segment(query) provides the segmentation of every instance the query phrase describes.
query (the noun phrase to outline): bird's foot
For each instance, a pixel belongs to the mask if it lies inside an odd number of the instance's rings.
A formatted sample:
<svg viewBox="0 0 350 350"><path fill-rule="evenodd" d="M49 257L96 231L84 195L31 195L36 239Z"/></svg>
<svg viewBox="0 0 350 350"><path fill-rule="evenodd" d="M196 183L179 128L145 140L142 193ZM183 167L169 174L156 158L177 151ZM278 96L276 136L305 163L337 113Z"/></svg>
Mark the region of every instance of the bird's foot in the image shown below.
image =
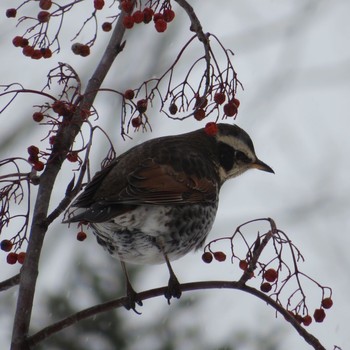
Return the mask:
<svg viewBox="0 0 350 350"><path fill-rule="evenodd" d="M164 294L166 299L167 299L169 305L170 305L170 301L172 297L179 299L181 297L182 293L180 284L175 274L171 274L170 278L169 279L168 286Z"/></svg>
<svg viewBox="0 0 350 350"><path fill-rule="evenodd" d="M128 310L132 310L136 313L140 315L141 313L136 310L136 304L140 306L143 306L142 300L140 299L138 295L132 287L130 283L127 283L126 298L125 296L124 307Z"/></svg>

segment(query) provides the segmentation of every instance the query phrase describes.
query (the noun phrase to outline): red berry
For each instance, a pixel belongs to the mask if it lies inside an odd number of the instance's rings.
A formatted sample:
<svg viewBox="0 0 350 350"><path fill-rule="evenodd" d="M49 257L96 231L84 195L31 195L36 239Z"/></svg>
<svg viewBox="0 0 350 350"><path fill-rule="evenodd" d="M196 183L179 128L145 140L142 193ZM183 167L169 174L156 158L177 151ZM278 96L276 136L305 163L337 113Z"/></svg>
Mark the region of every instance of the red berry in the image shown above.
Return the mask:
<svg viewBox="0 0 350 350"><path fill-rule="evenodd" d="M314 313L313 317L314 316L315 321L319 323L323 322L324 318L325 320L326 315L324 309L320 308L321 309L315 309Z"/></svg>
<svg viewBox="0 0 350 350"><path fill-rule="evenodd" d="M39 112L34 112L36 113L33 113L32 117L35 122L40 122L42 121L44 117L43 113Z"/></svg>
<svg viewBox="0 0 350 350"><path fill-rule="evenodd" d="M52 145L54 144L56 137L55 135L51 136L49 138L49 144Z"/></svg>
<svg viewBox="0 0 350 350"><path fill-rule="evenodd" d="M27 150L28 154L31 155L37 156L39 152L39 148L36 146L32 145L28 147Z"/></svg>
<svg viewBox="0 0 350 350"><path fill-rule="evenodd" d="M78 241L83 241L87 238L87 234L83 231L81 231L77 233L77 237L76 237Z"/></svg>
<svg viewBox="0 0 350 350"><path fill-rule="evenodd" d="M132 100L133 99L135 95L134 90L130 89L129 89L125 91L124 94L124 98L130 100Z"/></svg>
<svg viewBox="0 0 350 350"><path fill-rule="evenodd" d="M128 0L125 0L121 2L121 6L124 12L125 11L127 13L131 13L133 9L133 5L134 6L132 1Z"/></svg>
<svg viewBox="0 0 350 350"><path fill-rule="evenodd" d="M162 13L155 13L153 16L153 21L156 22L161 19L165 20L164 19L164 18Z"/></svg>
<svg viewBox="0 0 350 350"><path fill-rule="evenodd" d="M41 23L45 23L49 21L50 17L50 13L46 11L40 11L37 16L38 21Z"/></svg>
<svg viewBox="0 0 350 350"><path fill-rule="evenodd" d="M246 260L240 260L239 265L240 269L243 269L241 270L246 271L248 268L248 264Z"/></svg>
<svg viewBox="0 0 350 350"><path fill-rule="evenodd" d="M296 319L299 324L303 323L303 317L302 316L298 314L294 314L294 318Z"/></svg>
<svg viewBox="0 0 350 350"><path fill-rule="evenodd" d="M134 26L134 20L132 16L126 15L123 19L123 24L125 28L130 29Z"/></svg>
<svg viewBox="0 0 350 350"><path fill-rule="evenodd" d="M326 309L328 309L332 307L333 306L333 302L331 298L329 296L328 298L324 298L321 303L322 307Z"/></svg>
<svg viewBox="0 0 350 350"><path fill-rule="evenodd" d="M175 115L177 113L178 109L177 105L175 103L171 103L173 104L170 104L169 109L169 111L171 115Z"/></svg>
<svg viewBox="0 0 350 350"><path fill-rule="evenodd" d="M274 282L278 277L278 272L274 269L270 268L272 269L269 269L265 271L263 276L266 281L270 282Z"/></svg>
<svg viewBox="0 0 350 350"><path fill-rule="evenodd" d="M131 121L131 123L134 128L139 128L142 124L142 120L141 116L136 116L138 117L134 117Z"/></svg>
<svg viewBox="0 0 350 350"><path fill-rule="evenodd" d="M207 135L212 136L216 135L218 130L218 127L216 123L214 122L211 122L207 123L204 129Z"/></svg>
<svg viewBox="0 0 350 350"><path fill-rule="evenodd" d="M208 99L203 96L201 97L196 97L196 100L195 107L204 108L207 106L208 100Z"/></svg>
<svg viewBox="0 0 350 350"><path fill-rule="evenodd" d="M26 256L26 253L24 252L20 252L19 254L18 252L17 259L18 263L23 264Z"/></svg>
<svg viewBox="0 0 350 350"><path fill-rule="evenodd" d="M5 239L1 241L0 246L1 250L5 251L6 252L12 251L11 250L13 246L13 243L9 240Z"/></svg>
<svg viewBox="0 0 350 350"><path fill-rule="evenodd" d="M31 57L34 51L34 48L31 46L27 46L23 47L23 48L22 52L24 56Z"/></svg>
<svg viewBox="0 0 350 350"><path fill-rule="evenodd" d="M213 253L214 257L217 261L221 262L226 260L226 255L225 253L221 251L218 251Z"/></svg>
<svg viewBox="0 0 350 350"><path fill-rule="evenodd" d="M139 24L139 23L143 22L144 18L144 13L142 11L138 10L139 11L135 11L132 15L133 18L135 23Z"/></svg>
<svg viewBox="0 0 350 350"><path fill-rule="evenodd" d="M52 52L50 48L42 48L40 49L42 54L43 58L47 59L51 57L52 57Z"/></svg>
<svg viewBox="0 0 350 350"><path fill-rule="evenodd" d="M77 162L79 158L78 155L78 153L76 152L71 152L69 153L68 153L66 158L67 158L68 161L73 162Z"/></svg>
<svg viewBox="0 0 350 350"><path fill-rule="evenodd" d="M107 32L111 31L112 27L112 23L108 22L104 22L102 25L102 30L106 32Z"/></svg>
<svg viewBox="0 0 350 350"><path fill-rule="evenodd" d="M80 51L80 56L85 57L89 55L90 55L90 47L87 45L82 45Z"/></svg>
<svg viewBox="0 0 350 350"><path fill-rule="evenodd" d="M206 263L211 263L213 259L213 257L212 253L208 252L204 252L202 255L202 260Z"/></svg>
<svg viewBox="0 0 350 350"><path fill-rule="evenodd" d="M40 8L44 10L48 10L50 9L52 5L52 1L50 0L40 0L39 5Z"/></svg>
<svg viewBox="0 0 350 350"><path fill-rule="evenodd" d="M44 163L40 161L38 161L33 164L33 168L37 171L42 171L44 168Z"/></svg>
<svg viewBox="0 0 350 350"><path fill-rule="evenodd" d="M12 265L16 263L17 261L17 253L11 252L7 255L6 261L7 259L7 263Z"/></svg>
<svg viewBox="0 0 350 350"><path fill-rule="evenodd" d="M238 99L234 98L230 101L238 108L236 109L238 109L240 105L240 101Z"/></svg>
<svg viewBox="0 0 350 350"><path fill-rule="evenodd" d="M260 289L262 292L267 293L271 291L272 287L270 283L266 282L265 282L261 284Z"/></svg>
<svg viewBox="0 0 350 350"><path fill-rule="evenodd" d="M221 105L223 103L224 103L226 98L225 94L220 92L221 93L215 93L214 98L214 102Z"/></svg>
<svg viewBox="0 0 350 350"><path fill-rule="evenodd" d="M152 20L154 13L154 11L150 8L146 7L143 11L143 22L147 24L148 23Z"/></svg>
<svg viewBox="0 0 350 350"><path fill-rule="evenodd" d="M229 102L224 105L223 110L226 116L231 117L235 115L236 115L237 111L237 107L234 103L230 102Z"/></svg>
<svg viewBox="0 0 350 350"><path fill-rule="evenodd" d="M17 13L17 10L14 8L9 8L11 9L7 9L6 12L6 17L11 18L12 18L16 17Z"/></svg>
<svg viewBox="0 0 350 350"><path fill-rule="evenodd" d="M156 31L160 33L164 32L167 28L167 22L165 20L161 19L160 19L155 22L155 27Z"/></svg>
<svg viewBox="0 0 350 350"><path fill-rule="evenodd" d="M302 322L304 325L305 326L309 326L312 322L312 317L310 315L306 315L305 317L304 315Z"/></svg>
<svg viewBox="0 0 350 350"><path fill-rule="evenodd" d="M104 7L105 3L104 0L94 0L94 7L96 10L100 10Z"/></svg>
<svg viewBox="0 0 350 350"><path fill-rule="evenodd" d="M23 39L21 36L15 36L12 41L13 45L16 47L22 47L22 43Z"/></svg>
<svg viewBox="0 0 350 350"><path fill-rule="evenodd" d="M138 101L137 102L137 108L136 106L137 110L141 113L144 113L147 109L147 101L146 99L142 99Z"/></svg>
<svg viewBox="0 0 350 350"><path fill-rule="evenodd" d="M205 110L201 108L197 109L194 113L194 118L198 121L200 121L204 119L206 115L205 114Z"/></svg>
<svg viewBox="0 0 350 350"><path fill-rule="evenodd" d="M35 163L39 160L37 155L30 155L28 158L28 162L31 162L29 163L33 164Z"/></svg>
<svg viewBox="0 0 350 350"><path fill-rule="evenodd" d="M175 17L175 12L173 10L169 9L165 9L163 13L164 20L167 22L171 22Z"/></svg>
<svg viewBox="0 0 350 350"><path fill-rule="evenodd" d="M40 49L37 49L33 50L33 51L30 57L33 59L40 59L44 56L43 55Z"/></svg>

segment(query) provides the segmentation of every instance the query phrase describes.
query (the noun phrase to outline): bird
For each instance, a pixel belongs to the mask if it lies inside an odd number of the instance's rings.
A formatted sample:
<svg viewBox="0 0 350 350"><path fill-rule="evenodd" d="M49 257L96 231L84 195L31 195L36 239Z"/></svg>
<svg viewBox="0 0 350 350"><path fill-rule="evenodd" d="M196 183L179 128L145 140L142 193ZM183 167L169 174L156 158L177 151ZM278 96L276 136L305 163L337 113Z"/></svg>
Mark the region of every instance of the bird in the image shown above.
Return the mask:
<svg viewBox="0 0 350 350"><path fill-rule="evenodd" d="M169 302L172 297L179 298L181 294L181 288L170 262L182 257L191 251L200 249L204 244L214 222L218 207L220 190L225 181L236 177L250 169L257 169L274 174L273 169L257 157L250 136L236 124L218 123L216 133L208 133L206 127L191 132L151 139L134 147L117 157L95 175L68 209L65 216L65 223L81 222L89 224L99 244L121 262L126 278L127 298L124 307L135 310L136 303L142 305L128 278L125 263L152 264L166 263L170 274L168 285L165 295Z"/></svg>

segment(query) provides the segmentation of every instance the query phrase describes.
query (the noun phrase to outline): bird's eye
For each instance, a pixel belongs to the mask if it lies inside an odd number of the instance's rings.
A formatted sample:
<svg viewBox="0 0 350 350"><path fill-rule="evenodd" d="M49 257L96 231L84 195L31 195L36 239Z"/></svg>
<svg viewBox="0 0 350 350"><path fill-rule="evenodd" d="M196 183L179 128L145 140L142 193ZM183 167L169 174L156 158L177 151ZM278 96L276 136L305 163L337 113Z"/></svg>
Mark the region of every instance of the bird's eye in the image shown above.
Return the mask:
<svg viewBox="0 0 350 350"><path fill-rule="evenodd" d="M251 159L244 153L240 151L235 151L235 156L236 160L237 160L244 163L250 163L251 161Z"/></svg>

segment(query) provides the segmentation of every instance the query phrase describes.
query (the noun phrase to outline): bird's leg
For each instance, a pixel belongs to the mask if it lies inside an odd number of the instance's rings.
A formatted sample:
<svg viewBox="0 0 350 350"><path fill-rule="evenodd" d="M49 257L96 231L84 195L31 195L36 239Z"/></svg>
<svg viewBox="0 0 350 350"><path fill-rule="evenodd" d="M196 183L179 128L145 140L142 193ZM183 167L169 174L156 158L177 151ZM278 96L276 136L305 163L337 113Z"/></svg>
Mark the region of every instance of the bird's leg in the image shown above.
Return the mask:
<svg viewBox="0 0 350 350"><path fill-rule="evenodd" d="M166 254L164 252L164 256L170 275L170 276L167 289L164 295L168 301L168 304L170 304L170 299L173 297L178 299L180 298L182 293L181 289L180 284L172 268L168 258Z"/></svg>
<svg viewBox="0 0 350 350"><path fill-rule="evenodd" d="M133 288L130 282L125 264L122 260L121 263L126 280L126 300L124 304L124 307L128 310L132 309L135 313L140 314L136 309L136 305L137 303L140 307L141 306L143 305L142 300L139 299L138 295L134 289Z"/></svg>

